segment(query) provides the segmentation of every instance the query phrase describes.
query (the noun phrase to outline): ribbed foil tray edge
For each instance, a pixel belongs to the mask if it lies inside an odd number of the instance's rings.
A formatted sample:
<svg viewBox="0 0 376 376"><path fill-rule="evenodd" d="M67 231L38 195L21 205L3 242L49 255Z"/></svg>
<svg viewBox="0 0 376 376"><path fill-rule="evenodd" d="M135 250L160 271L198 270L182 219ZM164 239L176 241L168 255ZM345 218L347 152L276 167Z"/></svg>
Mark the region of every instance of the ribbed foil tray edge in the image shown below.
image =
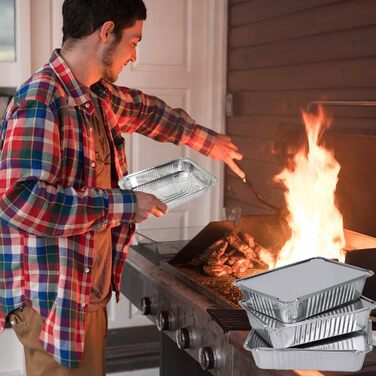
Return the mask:
<svg viewBox="0 0 376 376"><path fill-rule="evenodd" d="M354 308L354 304L350 304L317 316L292 324L285 324L251 309L242 301L238 302L246 311L252 328L264 339L275 348L283 348L290 347L321 340L365 329L367 326L370 313L376 306L375 302L362 296L359 300L363 306L357 309Z"/></svg>
<svg viewBox="0 0 376 376"><path fill-rule="evenodd" d="M333 288L327 289L317 294L300 299L290 303L282 302L278 300L270 298L262 294L243 290L245 300L251 302L255 310L275 318L285 323L292 323L297 322L337 307L341 305L353 302L360 297L367 277L364 277Z"/></svg>
<svg viewBox="0 0 376 376"><path fill-rule="evenodd" d="M248 351L251 351L257 367L262 369L291 370L297 369L304 370L331 371L346 372L356 372L362 368L366 354L372 350L372 334L371 327L369 324L367 332L362 332L368 344L366 350L359 350L355 349L351 350L304 349L300 348L292 348L276 349L263 346L250 348L248 345L251 336L258 336L257 342L261 344L265 342L253 331L251 331L243 347Z"/></svg>
<svg viewBox="0 0 376 376"><path fill-rule="evenodd" d="M246 288L241 283L248 278L243 278L235 281L234 285L242 290L245 302L252 302L252 308L260 312L277 319L285 323L291 323L303 320L307 318L337 307L354 301L360 297L364 287L367 278L373 275L372 271L356 267L351 265L342 264L350 269L356 269L364 273L363 275L309 294L303 295L296 299L291 301L283 301L273 296ZM275 270L283 269L319 259L323 260L329 263L340 264L341 263L321 257L315 257L286 265L249 278L257 278L266 274L271 273Z"/></svg>

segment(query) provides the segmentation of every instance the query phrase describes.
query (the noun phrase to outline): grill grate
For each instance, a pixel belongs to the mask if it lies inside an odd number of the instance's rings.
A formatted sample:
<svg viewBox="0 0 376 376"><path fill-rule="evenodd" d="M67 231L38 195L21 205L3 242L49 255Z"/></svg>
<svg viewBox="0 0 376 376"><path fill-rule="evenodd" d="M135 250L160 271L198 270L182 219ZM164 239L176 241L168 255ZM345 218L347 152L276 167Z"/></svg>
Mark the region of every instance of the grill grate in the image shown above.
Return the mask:
<svg viewBox="0 0 376 376"><path fill-rule="evenodd" d="M247 315L245 311L241 309L208 309L207 311L217 324L222 328L225 333L229 331L247 331L251 330L251 328Z"/></svg>

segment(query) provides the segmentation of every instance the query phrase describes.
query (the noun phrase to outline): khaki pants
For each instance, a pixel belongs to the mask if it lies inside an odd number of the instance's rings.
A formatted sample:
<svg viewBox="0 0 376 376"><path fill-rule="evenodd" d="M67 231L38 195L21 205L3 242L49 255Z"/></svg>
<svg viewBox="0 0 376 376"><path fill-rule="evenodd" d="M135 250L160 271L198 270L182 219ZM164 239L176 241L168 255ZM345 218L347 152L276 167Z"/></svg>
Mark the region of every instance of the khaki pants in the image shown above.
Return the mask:
<svg viewBox="0 0 376 376"><path fill-rule="evenodd" d="M39 313L30 307L25 306L21 309L16 310L9 314L9 318L13 328L18 338L23 345L25 354L27 376L70 376L84 376L88 375L93 376L101 376L105 375L105 341L107 334L107 315L106 308L91 312L85 314L85 323L86 329L84 350L83 357L78 368L66 368L59 365L50 354L45 351L39 339L43 321Z"/></svg>

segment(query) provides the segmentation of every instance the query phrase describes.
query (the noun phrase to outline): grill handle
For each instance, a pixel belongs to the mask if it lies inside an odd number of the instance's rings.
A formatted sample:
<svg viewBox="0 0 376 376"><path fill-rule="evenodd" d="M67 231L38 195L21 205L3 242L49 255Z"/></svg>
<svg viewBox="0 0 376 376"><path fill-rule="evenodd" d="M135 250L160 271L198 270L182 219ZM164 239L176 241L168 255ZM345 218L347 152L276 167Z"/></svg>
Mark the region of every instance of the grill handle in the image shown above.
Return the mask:
<svg viewBox="0 0 376 376"><path fill-rule="evenodd" d="M320 100L316 101L313 101L309 103L307 107L307 111L310 112L314 106L322 105L327 106L333 106L344 107L348 106L361 107L376 107L376 101L374 100Z"/></svg>

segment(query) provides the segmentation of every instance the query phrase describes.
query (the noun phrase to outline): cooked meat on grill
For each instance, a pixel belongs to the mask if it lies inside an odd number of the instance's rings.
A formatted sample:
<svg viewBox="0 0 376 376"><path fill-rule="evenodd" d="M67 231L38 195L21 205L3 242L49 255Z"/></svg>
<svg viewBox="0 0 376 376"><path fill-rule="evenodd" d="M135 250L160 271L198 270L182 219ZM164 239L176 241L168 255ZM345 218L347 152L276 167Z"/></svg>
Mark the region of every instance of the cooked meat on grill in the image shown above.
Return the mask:
<svg viewBox="0 0 376 376"><path fill-rule="evenodd" d="M228 258L227 256L222 256L224 257L215 258L217 257L210 258L207 263L208 266L218 266L223 265L227 262Z"/></svg>
<svg viewBox="0 0 376 376"><path fill-rule="evenodd" d="M251 249L254 249L255 245L255 241L253 237L248 233L238 232L239 236L244 243L248 245Z"/></svg>
<svg viewBox="0 0 376 376"><path fill-rule="evenodd" d="M251 248L245 243L244 243L236 232L232 232L229 236L228 234L227 238L229 245L240 252L248 259L253 259L257 258L256 254L255 253L252 248Z"/></svg>
<svg viewBox="0 0 376 376"><path fill-rule="evenodd" d="M227 266L228 265L212 266L204 265L203 268L205 272L206 273L211 276L218 277L224 276L231 275L232 271L231 267Z"/></svg>
<svg viewBox="0 0 376 376"><path fill-rule="evenodd" d="M190 261L189 265L202 267L204 272L209 275L214 277L231 276L238 278L242 278L251 275L256 269L258 272L268 269L268 265L274 265L274 258L273 253L255 242L254 238L250 234L246 233L233 231L228 235L218 240L207 248L205 251Z"/></svg>
<svg viewBox="0 0 376 376"><path fill-rule="evenodd" d="M217 244L217 242L215 243L215 247L212 248L212 251L208 260L207 263L209 266L222 265L227 261L228 257L229 256L224 256L225 253L228 246L228 245L227 241L221 240L221 242ZM210 249L212 246L208 248Z"/></svg>
<svg viewBox="0 0 376 376"><path fill-rule="evenodd" d="M236 263L231 266L234 273L243 272L247 271L247 270L252 268L254 264L248 260L244 258L240 258Z"/></svg>
<svg viewBox="0 0 376 376"><path fill-rule="evenodd" d="M208 247L205 251L194 258L189 262L189 265L196 266L202 265L203 264L207 264L213 253L217 256L213 256L213 259L217 258L221 255L226 251L227 243L224 239L220 239Z"/></svg>
<svg viewBox="0 0 376 376"><path fill-rule="evenodd" d="M239 252L235 250L233 250L228 253L229 258L228 256L227 264L231 266L235 264L240 258L244 258L244 255Z"/></svg>

